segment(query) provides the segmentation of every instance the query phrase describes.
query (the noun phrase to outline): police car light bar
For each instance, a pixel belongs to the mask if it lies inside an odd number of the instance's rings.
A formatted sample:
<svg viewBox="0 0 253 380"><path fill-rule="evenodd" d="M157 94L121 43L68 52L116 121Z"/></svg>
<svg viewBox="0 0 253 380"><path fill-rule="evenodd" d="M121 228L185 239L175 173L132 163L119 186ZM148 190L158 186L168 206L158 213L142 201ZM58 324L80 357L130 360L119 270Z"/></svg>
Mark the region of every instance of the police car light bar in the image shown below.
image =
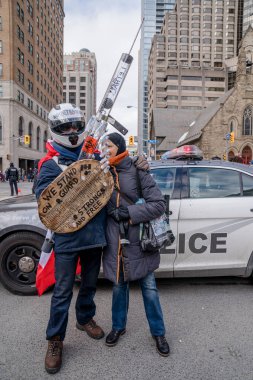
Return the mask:
<svg viewBox="0 0 253 380"><path fill-rule="evenodd" d="M197 159L201 160L203 159L203 155L202 152L197 146L193 145L185 145L180 147L179 147L165 153L160 157L163 159L178 159L176 160L183 159Z"/></svg>

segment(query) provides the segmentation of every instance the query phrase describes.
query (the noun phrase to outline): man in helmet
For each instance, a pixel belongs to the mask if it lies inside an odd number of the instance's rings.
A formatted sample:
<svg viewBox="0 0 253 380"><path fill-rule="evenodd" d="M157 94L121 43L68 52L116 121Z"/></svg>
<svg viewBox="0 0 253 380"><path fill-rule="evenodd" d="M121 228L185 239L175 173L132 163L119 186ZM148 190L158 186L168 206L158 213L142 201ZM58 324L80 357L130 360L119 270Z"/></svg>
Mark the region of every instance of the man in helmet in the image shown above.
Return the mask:
<svg viewBox="0 0 253 380"><path fill-rule="evenodd" d="M80 287L76 302L76 327L80 330L85 331L91 338L100 339L105 335L102 328L98 326L93 318L96 310L94 299L96 291L96 284L100 268L102 248L106 245L105 230L105 223L106 213L103 208L87 225L77 231L65 234L54 233L55 269L55 275L56 281L51 302L51 310L46 335L48 342L48 348L45 360L45 368L48 373L55 373L60 370L62 359L62 350L67 326L69 305L71 301L77 261L80 257L82 277ZM39 163L39 172L35 192L38 199L43 190L61 173L63 169L77 160L79 155L84 138L85 123L83 114L79 108L74 105L66 103L55 106L48 115L48 123L52 138L47 144L48 153Z"/></svg>
<svg viewBox="0 0 253 380"><path fill-rule="evenodd" d="M11 162L10 165L10 166L6 171L6 180L10 180L9 181L11 192L11 196L14 196L14 189L15 187L15 192L17 196L18 194L18 188L17 183L19 179L19 173L17 168L13 166L15 165Z"/></svg>

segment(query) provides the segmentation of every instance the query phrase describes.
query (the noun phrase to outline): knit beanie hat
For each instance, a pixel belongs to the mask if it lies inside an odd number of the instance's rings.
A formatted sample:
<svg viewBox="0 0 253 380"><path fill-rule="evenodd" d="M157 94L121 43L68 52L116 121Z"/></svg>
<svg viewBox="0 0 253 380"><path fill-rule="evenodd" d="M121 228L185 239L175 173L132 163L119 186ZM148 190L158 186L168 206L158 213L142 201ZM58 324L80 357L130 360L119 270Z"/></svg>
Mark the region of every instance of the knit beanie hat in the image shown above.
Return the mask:
<svg viewBox="0 0 253 380"><path fill-rule="evenodd" d="M115 132L107 135L108 139L115 145L118 147L117 155L118 155L126 151L126 144L124 139L123 136Z"/></svg>

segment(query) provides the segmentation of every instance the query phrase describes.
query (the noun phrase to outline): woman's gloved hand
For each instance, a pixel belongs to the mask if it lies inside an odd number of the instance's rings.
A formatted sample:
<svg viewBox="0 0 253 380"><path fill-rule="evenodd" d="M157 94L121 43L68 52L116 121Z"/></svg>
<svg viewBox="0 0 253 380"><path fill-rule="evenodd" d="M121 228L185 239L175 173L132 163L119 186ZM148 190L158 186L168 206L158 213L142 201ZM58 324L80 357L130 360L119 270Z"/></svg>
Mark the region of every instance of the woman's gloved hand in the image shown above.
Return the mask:
<svg viewBox="0 0 253 380"><path fill-rule="evenodd" d="M136 156L132 158L134 164L137 168L137 169L145 171L148 171L150 169L149 164L147 160L144 156Z"/></svg>
<svg viewBox="0 0 253 380"><path fill-rule="evenodd" d="M108 211L108 215L110 215L114 220L118 222L123 221L129 220L130 219L130 215L128 211L128 208L124 206L119 206L118 208L110 209L112 210Z"/></svg>

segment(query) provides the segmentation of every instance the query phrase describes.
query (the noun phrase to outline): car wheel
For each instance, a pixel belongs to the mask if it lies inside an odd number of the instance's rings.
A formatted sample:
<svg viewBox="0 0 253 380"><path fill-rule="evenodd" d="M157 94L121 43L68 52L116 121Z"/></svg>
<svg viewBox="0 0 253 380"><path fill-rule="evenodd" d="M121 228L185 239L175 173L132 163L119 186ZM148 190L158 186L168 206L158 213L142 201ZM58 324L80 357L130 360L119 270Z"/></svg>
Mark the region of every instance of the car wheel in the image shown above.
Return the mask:
<svg viewBox="0 0 253 380"><path fill-rule="evenodd" d="M5 288L15 294L28 295L33 295L37 293L35 285L36 273L39 261L41 249L44 239L42 236L32 232L17 232L19 233L14 233L5 238L0 244L0 280Z"/></svg>

